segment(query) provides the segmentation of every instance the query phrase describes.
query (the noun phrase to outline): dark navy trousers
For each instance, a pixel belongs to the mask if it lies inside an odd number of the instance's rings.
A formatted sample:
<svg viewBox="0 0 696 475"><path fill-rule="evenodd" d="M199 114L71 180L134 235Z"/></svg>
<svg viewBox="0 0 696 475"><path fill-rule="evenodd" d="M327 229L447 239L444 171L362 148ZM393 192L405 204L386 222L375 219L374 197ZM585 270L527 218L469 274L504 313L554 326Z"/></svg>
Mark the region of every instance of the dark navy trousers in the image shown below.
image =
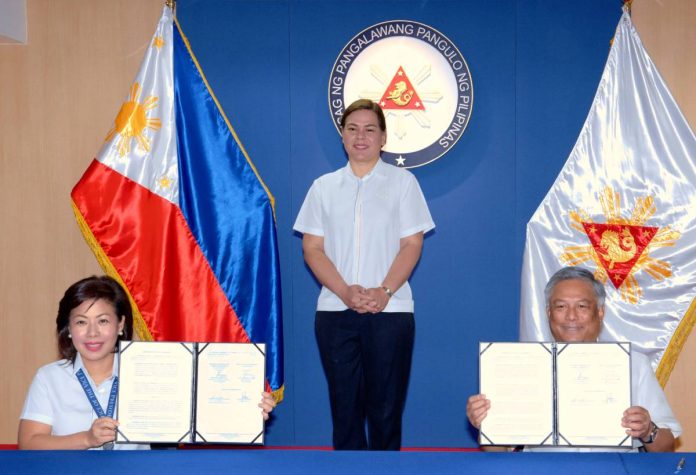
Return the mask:
<svg viewBox="0 0 696 475"><path fill-rule="evenodd" d="M415 329L414 313L396 313L360 314L352 310L336 311L320 311L316 312L315 331L323 367L327 378L333 423L333 445L336 450L399 450L401 446L402 416L406 397L412 357Z"/></svg>

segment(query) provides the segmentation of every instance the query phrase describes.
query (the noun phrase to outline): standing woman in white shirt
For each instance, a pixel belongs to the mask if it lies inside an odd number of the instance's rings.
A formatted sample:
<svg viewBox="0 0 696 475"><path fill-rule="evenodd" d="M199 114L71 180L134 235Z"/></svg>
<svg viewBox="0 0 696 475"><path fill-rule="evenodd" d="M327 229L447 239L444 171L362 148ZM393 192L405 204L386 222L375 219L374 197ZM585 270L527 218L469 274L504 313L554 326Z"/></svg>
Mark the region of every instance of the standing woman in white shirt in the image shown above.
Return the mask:
<svg viewBox="0 0 696 475"><path fill-rule="evenodd" d="M293 229L303 233L303 251L306 262L323 287L318 299L315 328L320 355L328 383L332 414L334 448L348 450L399 450L401 445L401 424L410 370L415 328L414 305L408 279L420 257L424 234L435 227L425 200L413 173L381 161L380 155L387 138L385 118L380 106L369 100L357 100L346 109L341 120L342 143L349 160L345 167L314 180L300 211Z"/></svg>
<svg viewBox="0 0 696 475"><path fill-rule="evenodd" d="M19 449L69 450L74 449L149 449L149 445L125 444L114 444L117 422L115 411L118 383L118 360L116 356L118 340L131 340L133 325L132 309L127 294L115 280L107 276L92 276L79 281L68 288L60 302L56 321L59 352L64 359L49 364L39 369L30 387L20 419L18 435ZM266 418L275 405L269 393L263 393L261 407Z"/></svg>

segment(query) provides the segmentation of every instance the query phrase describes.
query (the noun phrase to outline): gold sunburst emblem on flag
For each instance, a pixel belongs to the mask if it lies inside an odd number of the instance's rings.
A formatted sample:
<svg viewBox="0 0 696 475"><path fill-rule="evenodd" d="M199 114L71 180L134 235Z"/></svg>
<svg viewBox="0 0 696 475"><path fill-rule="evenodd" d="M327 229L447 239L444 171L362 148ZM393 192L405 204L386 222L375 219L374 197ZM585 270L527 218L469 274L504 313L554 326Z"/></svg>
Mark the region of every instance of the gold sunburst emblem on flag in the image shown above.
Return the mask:
<svg viewBox="0 0 696 475"><path fill-rule="evenodd" d="M679 232L667 226L662 227L646 226L645 224L657 211L652 195L637 200L630 217L626 218L621 215L620 194L607 186L599 198L605 219L604 223L594 222L585 210L571 211L570 216L570 224L572 228L586 235L590 242L589 245L567 246L559 258L567 265L577 265L590 261L596 265L595 277L604 284L608 279L620 293L622 300L634 304L638 303L643 292L634 275L642 270L654 279L659 281L672 276L671 265L667 262L650 257L650 252L659 247L673 246L680 236Z"/></svg>
<svg viewBox="0 0 696 475"><path fill-rule="evenodd" d="M153 39L153 43L152 45L158 50L159 50L164 46L165 42L164 38L161 36L157 36Z"/></svg>
<svg viewBox="0 0 696 475"><path fill-rule="evenodd" d="M120 135L117 147L120 158L130 153L131 143L131 139L135 138L141 150L148 152L150 149L150 140L144 133L146 128L156 131L161 128L161 120L158 118L151 118L147 116L147 112L158 106L158 96L148 95L142 103L139 100L142 88L138 82L135 82L131 88L129 100L123 103L114 121L114 126L107 135L105 142L111 140L116 134Z"/></svg>

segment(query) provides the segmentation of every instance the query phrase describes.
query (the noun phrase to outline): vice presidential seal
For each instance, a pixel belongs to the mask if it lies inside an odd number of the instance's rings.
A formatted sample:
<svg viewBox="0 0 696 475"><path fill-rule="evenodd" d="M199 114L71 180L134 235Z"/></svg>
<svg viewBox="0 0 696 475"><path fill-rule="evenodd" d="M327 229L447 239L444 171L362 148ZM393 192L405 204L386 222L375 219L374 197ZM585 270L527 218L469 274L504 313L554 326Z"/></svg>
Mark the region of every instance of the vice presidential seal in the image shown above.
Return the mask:
<svg viewBox="0 0 696 475"><path fill-rule="evenodd" d="M407 20L393 20L370 26L353 37L339 54L331 71L328 90L329 108L335 125L340 132L340 118L346 106L358 99L370 99L380 104L386 116L388 137L381 157L387 162L407 168L417 167L431 162L448 152L461 137L469 122L473 105L473 85L468 65L457 47L442 33L425 24Z"/></svg>

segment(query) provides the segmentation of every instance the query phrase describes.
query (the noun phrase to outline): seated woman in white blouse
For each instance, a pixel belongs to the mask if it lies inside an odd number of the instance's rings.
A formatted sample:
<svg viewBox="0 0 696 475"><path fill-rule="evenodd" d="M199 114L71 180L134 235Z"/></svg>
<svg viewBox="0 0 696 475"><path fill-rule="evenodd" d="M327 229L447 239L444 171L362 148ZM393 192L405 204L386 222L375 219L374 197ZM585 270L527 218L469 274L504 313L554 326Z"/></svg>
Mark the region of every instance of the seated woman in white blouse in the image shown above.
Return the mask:
<svg viewBox="0 0 696 475"><path fill-rule="evenodd" d="M113 444L118 423L113 413L117 395L113 382L118 373L118 360L115 356L119 340L131 340L133 320L131 307L126 293L114 279L106 276L93 276L79 281L68 288L60 302L56 320L59 351L64 359L51 363L39 369L30 387L20 418L18 444L20 449L68 450L73 449L149 449L149 445ZM263 393L260 405L266 420L275 405L270 394ZM87 397L91 391L93 398Z"/></svg>

